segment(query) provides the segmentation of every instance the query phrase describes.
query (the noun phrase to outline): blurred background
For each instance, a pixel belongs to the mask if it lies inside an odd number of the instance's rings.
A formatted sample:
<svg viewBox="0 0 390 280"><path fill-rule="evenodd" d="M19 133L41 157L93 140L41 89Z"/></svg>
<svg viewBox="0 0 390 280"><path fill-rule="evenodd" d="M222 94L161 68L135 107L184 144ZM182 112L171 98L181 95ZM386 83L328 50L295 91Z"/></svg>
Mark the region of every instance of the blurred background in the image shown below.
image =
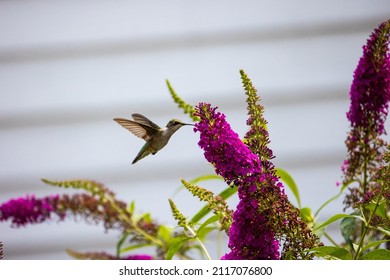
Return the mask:
<svg viewBox="0 0 390 280"><path fill-rule="evenodd" d="M186 126L175 134L165 149L132 165L132 161L144 143L114 122L115 117L130 118L132 113L139 112L163 127L172 117L190 121L172 101L165 83L167 78L179 95L190 104L209 102L225 114L233 129L243 138L246 131L246 103L238 69L244 69L258 90L265 108L265 116L269 123L271 146L276 156L275 165L290 172L300 188L302 204L315 209L340 190L335 183L341 180L341 166L346 154L344 143L349 127L345 115L349 107L349 90L355 68L362 53L362 48L373 29L390 16L389 0L311 1L307 0L289 1L204 1L167 0L163 1L126 1L90 0L86 1L20 0L2 0L0 7L0 204L11 198L32 194L40 196L71 191L46 186L39 179L46 178L55 180L92 179L102 182L116 193L118 198L128 202L135 201L137 214L150 212L157 221L175 226L167 199L172 198L186 217L195 214L202 204L180 187L180 178L190 179L213 172L197 145L199 136ZM112 231L105 233L103 227L69 219L60 223L52 222L13 230L8 223L0 223L0 239L4 244L4 259L69 259L66 248L82 251L107 251L113 253L119 233ZM322 210L320 219L324 220L343 209L341 198ZM215 245L216 241L211 239L205 244L215 259L227 251L225 244L218 250ZM223 183L214 181L200 184L217 193L226 187ZM337 226L332 226L331 235L340 241ZM228 201L233 209L236 199Z"/></svg>

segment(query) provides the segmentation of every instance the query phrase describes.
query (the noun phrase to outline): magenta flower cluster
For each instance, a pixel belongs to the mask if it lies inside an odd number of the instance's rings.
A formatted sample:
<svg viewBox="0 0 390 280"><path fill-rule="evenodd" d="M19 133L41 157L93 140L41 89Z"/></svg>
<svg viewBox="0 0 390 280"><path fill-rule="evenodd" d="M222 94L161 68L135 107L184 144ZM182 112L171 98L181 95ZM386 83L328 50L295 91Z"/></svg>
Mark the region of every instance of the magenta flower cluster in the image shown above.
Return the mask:
<svg viewBox="0 0 390 280"><path fill-rule="evenodd" d="M226 122L225 117L222 113L216 111L217 108L210 108L210 105L201 103L197 108L199 112L199 117L201 117L201 121L195 124L195 132L200 131L200 140L198 144L200 147L204 149L204 155L207 160L215 164L216 173L222 175L228 184L240 185L242 179L258 172L261 168L260 159L255 155L249 149L240 139L237 133L234 132L230 127L229 123Z"/></svg>
<svg viewBox="0 0 390 280"><path fill-rule="evenodd" d="M274 232L269 228L266 216L260 213L258 206L258 202L255 196L257 189L256 183L264 180L266 175L263 174L260 160L240 139L238 135L232 129L222 113L216 111L217 108L211 108L210 104L200 103L196 108L196 116L200 117L200 122L196 123L194 128L195 132L200 132L200 140L198 144L204 151L205 158L214 165L217 174L221 175L228 184L233 184L238 187L238 193L240 200L236 210L233 215L233 222L230 229L228 246L232 250L221 258L223 259L279 259L279 244L275 237Z"/></svg>
<svg viewBox="0 0 390 280"><path fill-rule="evenodd" d="M129 255L122 258L120 259L127 260L154 260L154 258L152 256L143 254L138 254L140 255Z"/></svg>
<svg viewBox="0 0 390 280"><path fill-rule="evenodd" d="M10 200L0 205L0 222L10 221L12 227L17 227L46 222L57 216L61 221L65 219L66 215L79 215L87 219L104 220L106 228L113 228L117 217L108 209L104 209L109 212L105 216L103 212L98 212L99 204L96 204L95 198L87 195L75 195L71 197L65 195L61 196L57 195L42 197L44 198L37 198L34 196L28 196ZM117 256L113 256L109 254L92 252L93 253L73 253L76 258L89 259L118 259ZM121 257L119 259L128 260L153 260L153 256L142 254L134 254ZM106 219L107 215L113 219L111 220ZM100 206L102 209L104 206Z"/></svg>
<svg viewBox="0 0 390 280"><path fill-rule="evenodd" d="M379 25L372 33L363 48L363 54L360 59L354 74L353 80L350 91L350 96L351 102L347 117L351 125L351 129L345 142L348 150L348 157L344 162L341 168L344 175L343 185L352 182L363 182L357 187L349 187L350 193L345 196L344 203L347 208L353 206L356 202L361 200L364 192L375 189L377 184L370 182L369 178L373 178L382 159L386 143L380 136L386 133L384 125L388 114L390 98L390 54L389 50L390 36L390 19Z"/></svg>
<svg viewBox="0 0 390 280"><path fill-rule="evenodd" d="M353 82L351 86L350 93L351 104L347 117L353 127L362 127L370 129L377 133L382 134L384 131L384 124L388 111L388 104L390 100L390 60L388 47L389 33L383 34L384 26L390 22L383 22L379 27L374 30L363 49L363 54L354 73ZM378 50L378 44L380 47Z"/></svg>
<svg viewBox="0 0 390 280"><path fill-rule="evenodd" d="M51 218L52 214L56 213L56 210L59 199L59 195L55 195L42 198L35 198L35 196L27 196L23 198L12 199L6 202L0 206L0 222L4 221L11 220L12 226L17 227L24 226L28 224L34 224L43 222ZM59 215L61 219L65 217L63 215Z"/></svg>

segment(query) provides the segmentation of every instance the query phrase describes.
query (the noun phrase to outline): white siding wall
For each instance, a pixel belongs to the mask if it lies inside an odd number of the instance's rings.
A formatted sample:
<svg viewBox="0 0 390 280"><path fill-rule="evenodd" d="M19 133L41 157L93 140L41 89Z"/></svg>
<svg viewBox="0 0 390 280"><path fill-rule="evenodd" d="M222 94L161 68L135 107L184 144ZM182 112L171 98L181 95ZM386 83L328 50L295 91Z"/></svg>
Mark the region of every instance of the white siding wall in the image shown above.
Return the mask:
<svg viewBox="0 0 390 280"><path fill-rule="evenodd" d="M179 208L190 217L200 206L197 200L184 191L177 192L181 178L190 179L212 171L196 144L199 136L186 127L177 132L164 150L133 165L129 165L143 143L111 120L115 117L129 117L134 112L142 113L163 126L171 118L187 119L171 100L165 85L167 77L183 99L194 104L200 101L210 102L224 112L232 126L242 137L245 133L246 105L238 70L244 68L259 91L265 106L276 165L290 171L300 187L303 204L315 208L338 191L334 184L341 176L340 167L345 155L344 141L349 127L344 114L349 108L349 89L353 72L361 55L361 48L373 29L390 15L389 0L317 1L302 0L296 1L173 1L95 1L12 1L0 1L0 202L26 194L43 195L67 191L46 187L39 178L61 179L88 178L103 182L125 201L135 200L139 211L150 211L157 220L174 225L167 199L172 196ZM101 226L85 225L82 221L53 223L13 229L4 223L0 224L0 240L4 242L5 259L67 259L65 248L80 250L113 250L117 235L116 231L105 234ZM322 219L326 218L342 209L341 200L324 209ZM208 182L207 187L217 192L225 186ZM216 259L217 253L210 241L211 252Z"/></svg>

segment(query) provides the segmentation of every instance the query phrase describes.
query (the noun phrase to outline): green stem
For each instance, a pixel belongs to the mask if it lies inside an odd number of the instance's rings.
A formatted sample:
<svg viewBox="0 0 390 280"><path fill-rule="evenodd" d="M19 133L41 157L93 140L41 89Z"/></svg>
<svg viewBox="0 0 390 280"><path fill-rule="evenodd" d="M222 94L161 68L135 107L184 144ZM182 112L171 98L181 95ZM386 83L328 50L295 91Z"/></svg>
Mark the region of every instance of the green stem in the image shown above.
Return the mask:
<svg viewBox="0 0 390 280"><path fill-rule="evenodd" d="M364 149L363 155L364 159L363 164L363 178L362 187L363 194L366 192L367 188L367 164L368 160L367 149L367 144L365 144ZM364 238L367 232L369 223L366 224L362 222L362 227L359 244L355 254L354 259L357 259L360 249L363 244ZM362 209L362 214L364 218L365 212L364 214L364 209ZM371 220L371 216L369 220Z"/></svg>
<svg viewBox="0 0 390 280"><path fill-rule="evenodd" d="M198 241L202 249L206 255L206 257L209 259L207 260L211 260L211 258L206 248L201 240L197 237L196 238Z"/></svg>
<svg viewBox="0 0 390 280"><path fill-rule="evenodd" d="M211 258L206 248L203 243L197 235L193 228L190 226L186 226L186 229L189 231L190 235L194 236L199 243L206 256L209 259L207 260L211 260Z"/></svg>
<svg viewBox="0 0 390 280"><path fill-rule="evenodd" d="M383 189L383 185L382 185L380 193L379 193L377 201L376 201L374 209L370 216L370 217L367 223L362 225L364 226L363 231L361 235L357 250L356 251L354 258L354 260L358 259L358 257L362 248L364 239L366 235L368 230L371 223L372 218L373 218L375 213L379 206L380 198L382 195Z"/></svg>
<svg viewBox="0 0 390 280"><path fill-rule="evenodd" d="M218 234L218 240L217 255L218 256L222 257L222 244L223 240L222 231L218 231L217 236Z"/></svg>
<svg viewBox="0 0 390 280"><path fill-rule="evenodd" d="M148 240L155 244L156 245L162 248L164 247L164 245L161 240L160 240L149 234L135 224L128 216L124 215L123 211L112 199L108 199L107 197L107 199L112 207L117 211L121 219L127 223L131 226L133 230L137 232Z"/></svg>
<svg viewBox="0 0 390 280"><path fill-rule="evenodd" d="M363 188L363 193L365 193L367 189L367 163L368 159L367 152L367 144L364 149L364 154L363 171L363 183L362 190Z"/></svg>

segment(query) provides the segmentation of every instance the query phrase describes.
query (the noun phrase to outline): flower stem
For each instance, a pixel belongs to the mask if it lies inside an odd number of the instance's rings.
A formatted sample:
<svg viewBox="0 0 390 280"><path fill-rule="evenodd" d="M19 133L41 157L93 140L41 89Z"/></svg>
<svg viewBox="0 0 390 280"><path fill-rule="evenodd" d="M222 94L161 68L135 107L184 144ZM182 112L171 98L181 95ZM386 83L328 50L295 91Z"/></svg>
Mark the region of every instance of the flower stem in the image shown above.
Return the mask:
<svg viewBox="0 0 390 280"><path fill-rule="evenodd" d="M368 230L371 223L372 218L373 218L375 213L379 206L380 200L380 198L382 194L384 186L382 184L381 190L379 193L378 198L375 204L375 206L373 210L367 223L365 224L363 224L363 231L361 235L359 243L355 253L354 260L357 260L360 254L360 252L362 248L364 239L366 235Z"/></svg>
<svg viewBox="0 0 390 280"><path fill-rule="evenodd" d="M206 248L203 243L197 235L195 231L191 226L187 226L186 229L187 230L189 231L190 235L194 236L199 243L206 256L209 259L207 260L211 260L211 258Z"/></svg>
<svg viewBox="0 0 390 280"><path fill-rule="evenodd" d="M120 216L122 220L129 224L132 228L133 230L137 232L148 240L155 244L156 245L162 248L164 248L164 245L161 240L160 240L149 234L135 224L130 218L125 215L124 214L122 209L111 199L107 198L107 199L112 207L117 211Z"/></svg>
<svg viewBox="0 0 390 280"><path fill-rule="evenodd" d="M210 260L211 260L211 258L206 248L203 243L199 238L200 237L196 237L196 238L205 254L206 254L207 259Z"/></svg>

